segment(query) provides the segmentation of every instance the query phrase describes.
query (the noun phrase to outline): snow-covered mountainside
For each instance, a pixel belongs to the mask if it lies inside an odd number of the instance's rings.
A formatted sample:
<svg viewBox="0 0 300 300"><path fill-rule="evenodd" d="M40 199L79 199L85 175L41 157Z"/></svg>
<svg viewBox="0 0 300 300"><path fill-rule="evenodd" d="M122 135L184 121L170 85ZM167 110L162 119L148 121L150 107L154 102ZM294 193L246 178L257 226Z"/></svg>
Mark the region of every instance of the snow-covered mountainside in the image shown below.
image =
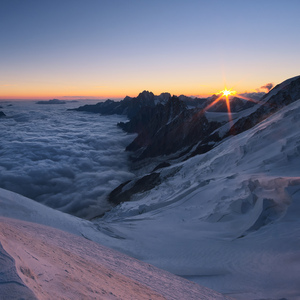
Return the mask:
<svg viewBox="0 0 300 300"><path fill-rule="evenodd" d="M156 187L144 192L132 193L130 202L125 202L119 205L98 222L100 228L106 227L107 232L114 238L112 246L140 259L219 291L230 295L238 299L300 299L300 282L299 278L300 262L300 129L300 99L279 111L249 130L228 139L207 153L193 157L187 160L156 171L160 179ZM135 186L132 182L122 187L124 192Z"/></svg>
<svg viewBox="0 0 300 300"><path fill-rule="evenodd" d="M144 299L229 299L223 295L162 270L105 247L99 244L109 244L110 238L98 230L97 226L89 222L52 209L15 193L0 189L0 264L1 268L0 277L0 299Z"/></svg>
<svg viewBox="0 0 300 300"><path fill-rule="evenodd" d="M50 227L8 218L0 217L0 257L1 269L0 278L1 282L0 299L131 299L217 299L221 300L226 298L220 294L191 282L156 268L146 263L141 262L91 241Z"/></svg>

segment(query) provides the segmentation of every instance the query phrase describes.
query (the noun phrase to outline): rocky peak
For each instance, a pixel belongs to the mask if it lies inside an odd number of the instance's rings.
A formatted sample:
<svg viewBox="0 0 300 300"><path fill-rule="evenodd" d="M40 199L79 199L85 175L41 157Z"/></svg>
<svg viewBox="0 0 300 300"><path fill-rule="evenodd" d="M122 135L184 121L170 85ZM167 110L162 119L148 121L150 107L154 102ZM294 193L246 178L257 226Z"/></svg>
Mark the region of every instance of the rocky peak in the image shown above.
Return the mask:
<svg viewBox="0 0 300 300"><path fill-rule="evenodd" d="M139 94L136 98L137 98L137 100L141 101L145 101L149 102L154 100L154 94L151 92L144 90L143 92Z"/></svg>
<svg viewBox="0 0 300 300"><path fill-rule="evenodd" d="M157 95L157 99L161 100L162 101L167 101L170 97L171 99L171 94L167 92L163 92L165 93L161 93L158 97Z"/></svg>

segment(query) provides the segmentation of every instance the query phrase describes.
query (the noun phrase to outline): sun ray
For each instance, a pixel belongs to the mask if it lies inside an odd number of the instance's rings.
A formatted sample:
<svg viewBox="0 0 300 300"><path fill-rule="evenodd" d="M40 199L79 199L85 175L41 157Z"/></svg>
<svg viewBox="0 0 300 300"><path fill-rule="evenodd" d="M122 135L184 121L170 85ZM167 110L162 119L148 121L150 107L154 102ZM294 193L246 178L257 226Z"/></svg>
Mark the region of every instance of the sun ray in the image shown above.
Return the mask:
<svg viewBox="0 0 300 300"><path fill-rule="evenodd" d="M232 125L233 122L232 117L230 103L228 95L226 95L226 101L228 116L230 124Z"/></svg>
<svg viewBox="0 0 300 300"><path fill-rule="evenodd" d="M239 98L241 98L247 101L253 102L258 104L261 102L259 100L255 100L241 95L239 94L235 95Z"/></svg>
<svg viewBox="0 0 300 300"><path fill-rule="evenodd" d="M218 102L223 98L223 95L220 96L211 103L206 107L202 110L205 112L206 111Z"/></svg>

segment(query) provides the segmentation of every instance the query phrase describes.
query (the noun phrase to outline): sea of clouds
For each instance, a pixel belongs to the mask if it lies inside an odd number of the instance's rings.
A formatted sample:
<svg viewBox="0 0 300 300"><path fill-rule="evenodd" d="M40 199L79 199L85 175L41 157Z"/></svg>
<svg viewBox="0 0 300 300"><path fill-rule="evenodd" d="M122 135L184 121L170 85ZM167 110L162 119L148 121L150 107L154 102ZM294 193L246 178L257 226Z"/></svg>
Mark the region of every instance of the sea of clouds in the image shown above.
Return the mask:
<svg viewBox="0 0 300 300"><path fill-rule="evenodd" d="M77 107L87 102L69 102L62 104L39 105L34 102L0 102L1 110L8 116L0 119L0 187L9 190L13 191L59 210L84 218L91 218L102 214L110 208L106 199L109 192L121 183L134 177L129 170L128 154L123 150L136 136L127 134L116 126L118 122L127 120L122 116L104 116L83 112L70 111L66 109Z"/></svg>

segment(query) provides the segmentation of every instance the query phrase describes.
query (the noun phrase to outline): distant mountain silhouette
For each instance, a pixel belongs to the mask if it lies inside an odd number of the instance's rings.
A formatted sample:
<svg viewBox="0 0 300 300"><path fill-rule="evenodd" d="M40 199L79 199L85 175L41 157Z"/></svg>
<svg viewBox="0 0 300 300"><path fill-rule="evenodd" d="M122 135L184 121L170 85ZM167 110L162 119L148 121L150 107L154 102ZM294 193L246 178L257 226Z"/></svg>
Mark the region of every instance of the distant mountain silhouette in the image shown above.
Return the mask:
<svg viewBox="0 0 300 300"><path fill-rule="evenodd" d="M56 99L50 99L52 100L41 101L37 101L36 104L65 104L66 102L62 100Z"/></svg>
<svg viewBox="0 0 300 300"><path fill-rule="evenodd" d="M220 101L206 111L205 108L216 99L216 95L204 99L187 97L183 95L176 97L166 93L156 96L151 92L144 91L134 98L126 97L120 102L109 100L92 105L82 106L74 110L92 112L106 115L115 114L126 115L129 119L127 123L122 122L117 125L127 132L139 134L125 149L132 152L131 157L133 161L164 155L175 157L185 157L207 152L230 135L238 134L252 127L282 107L300 98L300 76L289 79L278 85L262 98L259 104L235 97L230 100L231 110L234 114L232 124L227 117L227 106L225 101Z"/></svg>

